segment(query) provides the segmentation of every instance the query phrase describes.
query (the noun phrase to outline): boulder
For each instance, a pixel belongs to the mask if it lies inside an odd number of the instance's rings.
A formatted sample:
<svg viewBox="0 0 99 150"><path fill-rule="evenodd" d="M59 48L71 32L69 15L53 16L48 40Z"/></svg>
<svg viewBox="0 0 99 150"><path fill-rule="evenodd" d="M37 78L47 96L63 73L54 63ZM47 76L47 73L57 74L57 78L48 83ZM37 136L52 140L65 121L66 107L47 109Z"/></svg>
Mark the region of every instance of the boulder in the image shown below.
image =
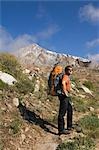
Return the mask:
<svg viewBox="0 0 99 150"><path fill-rule="evenodd" d="M88 109L92 112L94 112L95 109L92 107L91 107Z"/></svg>
<svg viewBox="0 0 99 150"><path fill-rule="evenodd" d="M83 85L81 85L81 87L84 91L84 92L89 94L92 95L92 91L91 91L86 87Z"/></svg>
<svg viewBox="0 0 99 150"><path fill-rule="evenodd" d="M0 72L0 79L5 83L9 85L12 85L16 82L18 81L11 75L7 73L5 73L1 71Z"/></svg>
<svg viewBox="0 0 99 150"><path fill-rule="evenodd" d="M29 69L25 69L23 72L23 73L28 74L30 73L30 70Z"/></svg>
<svg viewBox="0 0 99 150"><path fill-rule="evenodd" d="M13 105L17 107L19 106L19 99L17 98L13 98Z"/></svg>

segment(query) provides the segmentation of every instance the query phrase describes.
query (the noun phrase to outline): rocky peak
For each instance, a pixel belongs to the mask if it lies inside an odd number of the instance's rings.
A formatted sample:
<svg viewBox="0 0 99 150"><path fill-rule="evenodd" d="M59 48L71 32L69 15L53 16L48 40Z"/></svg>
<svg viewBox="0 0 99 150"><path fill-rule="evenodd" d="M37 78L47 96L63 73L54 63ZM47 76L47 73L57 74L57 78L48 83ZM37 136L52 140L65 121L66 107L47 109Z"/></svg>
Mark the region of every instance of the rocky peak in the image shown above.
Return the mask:
<svg viewBox="0 0 99 150"><path fill-rule="evenodd" d="M67 65L69 64L75 66L88 66L91 62L90 60L83 58L79 57L66 54L64 54L53 52L44 48L43 48L36 44L32 44L32 45L22 48L18 50L17 51L15 54L22 63L26 65L34 65L39 67L43 67L44 65L44 67L48 66L46 67L52 66L57 63L61 63L63 65Z"/></svg>

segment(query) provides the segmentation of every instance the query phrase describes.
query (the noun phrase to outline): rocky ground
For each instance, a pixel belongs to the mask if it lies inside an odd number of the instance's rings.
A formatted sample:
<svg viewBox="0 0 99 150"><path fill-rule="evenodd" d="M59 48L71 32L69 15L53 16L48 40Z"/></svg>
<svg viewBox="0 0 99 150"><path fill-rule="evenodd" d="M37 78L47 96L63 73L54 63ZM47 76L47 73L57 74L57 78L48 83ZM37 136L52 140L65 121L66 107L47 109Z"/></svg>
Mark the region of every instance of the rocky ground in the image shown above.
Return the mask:
<svg viewBox="0 0 99 150"><path fill-rule="evenodd" d="M6 89L1 89L0 92L0 150L56 150L57 146L66 140L66 141L70 141L71 140L75 137L84 136L84 133L80 132L78 134L76 130L70 131L72 132L68 135L63 135L59 137L57 133L58 133L57 126L57 119L59 104L57 97L52 97L48 95L47 94L46 89L40 90L38 86L40 86L37 81L36 83L39 85L34 86L39 90L35 90L35 93L21 94L23 93L19 94L16 90L14 90L13 86ZM86 115L93 113L97 114L97 115L99 119L99 95L98 91L99 87L99 71L97 70L92 70L84 68L74 69L74 77L76 77L72 79L80 86L74 85L73 87L71 97L76 98L72 101L74 102L74 109L73 123L77 122L80 118L82 118ZM81 86L86 80L91 81L92 81L93 85L94 86L92 90L89 90L90 92L84 90ZM78 108L75 108L75 105L78 105L74 101L76 99L81 99L86 103L86 99L88 100L88 104L87 107L82 108L81 106L78 110ZM99 150L99 140L97 137L95 140L96 147L95 145L95 150ZM42 82L42 88L44 87L45 81L44 83L44 78L40 79L41 78L36 78Z"/></svg>

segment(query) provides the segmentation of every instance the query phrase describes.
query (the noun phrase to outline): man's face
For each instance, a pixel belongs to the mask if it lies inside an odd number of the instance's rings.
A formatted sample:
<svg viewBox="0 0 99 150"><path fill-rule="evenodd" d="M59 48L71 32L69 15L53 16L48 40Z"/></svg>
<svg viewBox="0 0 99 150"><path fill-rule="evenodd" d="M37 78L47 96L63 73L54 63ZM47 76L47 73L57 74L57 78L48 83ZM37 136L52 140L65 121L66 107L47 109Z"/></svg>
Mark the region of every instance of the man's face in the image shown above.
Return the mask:
<svg viewBox="0 0 99 150"><path fill-rule="evenodd" d="M72 68L68 68L68 72L67 70L69 76L70 74L71 76L73 69Z"/></svg>

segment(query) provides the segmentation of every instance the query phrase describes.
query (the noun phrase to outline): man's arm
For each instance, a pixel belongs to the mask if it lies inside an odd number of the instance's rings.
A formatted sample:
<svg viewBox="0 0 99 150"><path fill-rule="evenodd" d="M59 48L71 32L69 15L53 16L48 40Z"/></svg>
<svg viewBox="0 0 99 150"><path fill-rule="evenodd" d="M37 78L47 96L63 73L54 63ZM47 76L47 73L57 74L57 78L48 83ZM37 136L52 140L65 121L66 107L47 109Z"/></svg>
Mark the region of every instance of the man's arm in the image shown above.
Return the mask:
<svg viewBox="0 0 99 150"><path fill-rule="evenodd" d="M63 87L63 91L67 97L69 96L68 93L66 86L66 81L64 79L62 82Z"/></svg>

